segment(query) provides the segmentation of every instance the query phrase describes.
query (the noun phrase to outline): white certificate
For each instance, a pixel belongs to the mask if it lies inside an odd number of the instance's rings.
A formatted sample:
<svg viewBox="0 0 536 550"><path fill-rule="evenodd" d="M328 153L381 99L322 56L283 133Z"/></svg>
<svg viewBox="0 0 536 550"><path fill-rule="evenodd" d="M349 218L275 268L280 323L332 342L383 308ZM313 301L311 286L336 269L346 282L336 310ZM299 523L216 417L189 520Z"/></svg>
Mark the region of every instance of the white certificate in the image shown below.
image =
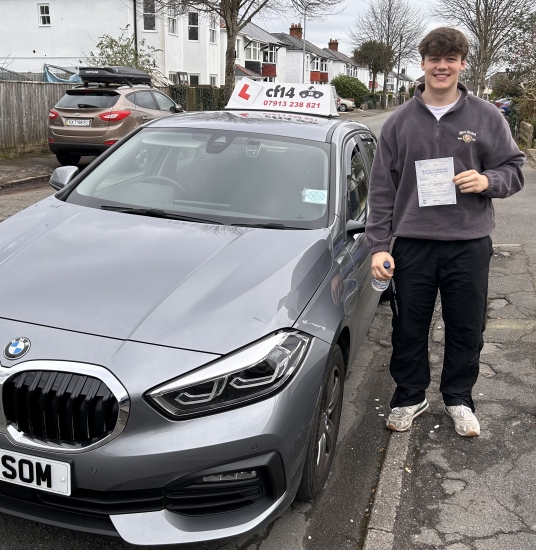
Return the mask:
<svg viewBox="0 0 536 550"><path fill-rule="evenodd" d="M419 207L456 204L456 188L453 181L454 175L454 166L452 157L415 161L416 169L418 191Z"/></svg>

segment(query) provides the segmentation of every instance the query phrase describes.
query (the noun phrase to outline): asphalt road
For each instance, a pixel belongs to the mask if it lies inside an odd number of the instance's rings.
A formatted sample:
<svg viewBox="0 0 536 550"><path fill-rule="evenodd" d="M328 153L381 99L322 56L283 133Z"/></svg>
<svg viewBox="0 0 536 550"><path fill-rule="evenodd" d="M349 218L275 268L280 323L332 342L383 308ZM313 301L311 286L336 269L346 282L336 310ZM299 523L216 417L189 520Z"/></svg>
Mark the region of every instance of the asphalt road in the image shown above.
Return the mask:
<svg viewBox="0 0 536 550"><path fill-rule="evenodd" d="M249 536L211 543L181 546L186 550L355 550L363 544L370 509L389 433L384 428L384 408L393 389L386 366L389 356L390 311L387 305L380 305L367 339L350 371L346 381L344 403L337 452L326 487L313 504L297 501L277 520L263 531ZM0 514L0 548L52 550L76 548L80 550L98 549L117 550L132 547L126 543L67 531ZM0 190L0 221L55 192L46 183L38 182L27 186ZM365 113L347 113L343 117L364 121L377 135L389 113Z"/></svg>

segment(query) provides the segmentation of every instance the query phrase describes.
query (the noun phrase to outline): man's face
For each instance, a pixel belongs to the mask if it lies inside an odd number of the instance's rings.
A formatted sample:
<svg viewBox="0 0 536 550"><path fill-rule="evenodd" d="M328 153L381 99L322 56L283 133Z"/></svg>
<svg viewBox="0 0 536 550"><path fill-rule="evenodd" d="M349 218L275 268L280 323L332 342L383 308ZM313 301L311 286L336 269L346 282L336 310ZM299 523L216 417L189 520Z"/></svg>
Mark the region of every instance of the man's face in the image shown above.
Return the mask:
<svg viewBox="0 0 536 550"><path fill-rule="evenodd" d="M444 92L456 88L460 71L465 69L466 64L465 59L463 62L460 54L450 54L445 56L425 55L424 59L421 63L421 68L425 74L425 87L429 90L440 91Z"/></svg>

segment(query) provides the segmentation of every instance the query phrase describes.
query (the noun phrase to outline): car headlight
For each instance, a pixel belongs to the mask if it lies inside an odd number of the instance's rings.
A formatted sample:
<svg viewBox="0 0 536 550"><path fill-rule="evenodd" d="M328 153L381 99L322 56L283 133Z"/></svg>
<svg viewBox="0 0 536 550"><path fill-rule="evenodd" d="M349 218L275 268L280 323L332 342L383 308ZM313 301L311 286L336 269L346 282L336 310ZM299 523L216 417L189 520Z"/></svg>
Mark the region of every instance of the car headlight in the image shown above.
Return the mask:
<svg viewBox="0 0 536 550"><path fill-rule="evenodd" d="M146 396L149 402L173 417L180 418L220 411L225 408L235 407L262 398L280 389L296 373L304 358L312 337L295 331L276 333L252 345L209 365L175 379L148 392Z"/></svg>

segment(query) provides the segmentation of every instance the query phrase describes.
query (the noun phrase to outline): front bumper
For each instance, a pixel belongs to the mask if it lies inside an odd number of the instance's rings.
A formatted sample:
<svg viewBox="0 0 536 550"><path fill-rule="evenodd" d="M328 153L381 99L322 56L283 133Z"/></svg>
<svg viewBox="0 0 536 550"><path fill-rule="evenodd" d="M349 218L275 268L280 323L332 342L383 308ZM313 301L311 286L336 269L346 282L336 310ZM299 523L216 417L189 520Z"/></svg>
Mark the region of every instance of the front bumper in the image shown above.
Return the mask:
<svg viewBox="0 0 536 550"><path fill-rule="evenodd" d="M232 536L256 530L274 519L292 502L300 480L311 423L329 353L329 344L315 338L299 371L279 393L267 399L242 407L184 421L172 421L162 416L145 401L143 395L149 388L212 360L208 354L103 338L0 320L0 335L25 334L32 340L32 347L26 358L30 369L33 360L46 358L57 361L68 360L108 366L130 395L131 407L126 427L119 437L100 447L78 453L37 450L16 443L0 434L0 448L52 459L72 462L72 478L74 490L72 497L53 498L33 489L24 496L16 485L14 494L5 494L6 483L0 483L0 511L45 523L103 535L118 535L132 544L155 545L195 542ZM270 480L267 496L241 509L197 515L170 510L168 495L171 489L186 485L207 472L228 471L232 468L263 470ZM100 507L102 514L84 504L84 499L99 496L101 501L110 500ZM137 504L121 508L118 504L132 498Z"/></svg>

